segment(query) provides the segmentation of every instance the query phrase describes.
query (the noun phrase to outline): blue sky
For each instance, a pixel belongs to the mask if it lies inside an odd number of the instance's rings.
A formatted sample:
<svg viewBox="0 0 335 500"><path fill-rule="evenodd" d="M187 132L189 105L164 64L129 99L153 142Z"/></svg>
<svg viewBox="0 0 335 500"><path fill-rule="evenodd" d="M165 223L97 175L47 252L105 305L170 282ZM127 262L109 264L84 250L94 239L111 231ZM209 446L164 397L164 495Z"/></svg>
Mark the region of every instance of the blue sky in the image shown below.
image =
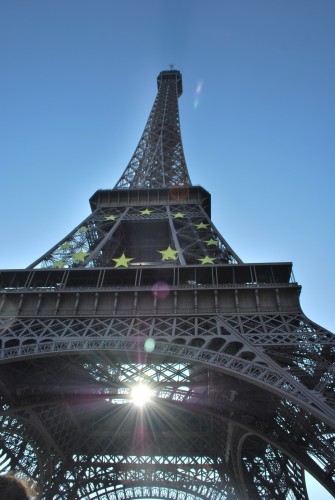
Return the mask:
<svg viewBox="0 0 335 500"><path fill-rule="evenodd" d="M335 262L334 257L334 177L335 2L331 0L141 0L1 0L0 5L0 138L0 208L2 215L0 262L2 268L25 268L65 235L89 214L88 198L98 189L113 187L131 157L142 132L156 93L156 76L171 63L183 73L184 93L180 100L181 126L186 159L193 184L200 184L212 193L212 221L244 262L293 261L296 280L302 285L301 303L306 316L335 332L334 305ZM202 89L197 97L196 88L200 85Z"/></svg>

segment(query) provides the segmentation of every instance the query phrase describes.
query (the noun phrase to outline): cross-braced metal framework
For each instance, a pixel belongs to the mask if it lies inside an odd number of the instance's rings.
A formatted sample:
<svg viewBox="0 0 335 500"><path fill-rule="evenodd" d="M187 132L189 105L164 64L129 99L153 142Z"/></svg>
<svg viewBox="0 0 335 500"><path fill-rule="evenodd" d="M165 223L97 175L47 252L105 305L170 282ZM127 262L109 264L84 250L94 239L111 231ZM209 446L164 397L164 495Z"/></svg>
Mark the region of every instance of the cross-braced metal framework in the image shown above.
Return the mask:
<svg viewBox="0 0 335 500"><path fill-rule="evenodd" d="M0 271L0 366L1 427L0 472L13 469L36 480L42 499L173 499L177 500L270 499L307 499L304 471L312 473L329 491L335 493L335 458L334 335L306 318L299 304L300 287L292 274L292 263L244 264L215 227L211 219L209 192L191 184L184 159L179 127L178 100L182 90L180 72L173 70L159 74L157 97L137 149L114 190L98 190L90 199L92 213L69 234L26 269ZM137 407L138 390L150 400Z"/></svg>
<svg viewBox="0 0 335 500"><path fill-rule="evenodd" d="M117 189L146 188L154 188L179 186L187 186L191 185L186 165L181 138L178 103L178 98L182 93L182 78L179 71L162 71L157 78L158 88L158 93L140 141L127 167L115 187Z"/></svg>

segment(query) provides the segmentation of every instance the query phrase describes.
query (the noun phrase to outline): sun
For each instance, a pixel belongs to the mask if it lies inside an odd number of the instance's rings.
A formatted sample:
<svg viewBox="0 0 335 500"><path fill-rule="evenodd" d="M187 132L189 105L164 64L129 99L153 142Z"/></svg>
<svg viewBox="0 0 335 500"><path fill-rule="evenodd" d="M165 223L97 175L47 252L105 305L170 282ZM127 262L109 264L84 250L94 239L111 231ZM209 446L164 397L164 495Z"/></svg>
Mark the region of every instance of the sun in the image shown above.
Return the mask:
<svg viewBox="0 0 335 500"><path fill-rule="evenodd" d="M147 385L140 383L139 383L132 388L130 398L131 396L131 400L135 406L142 407L150 401L152 397L153 393L152 389Z"/></svg>

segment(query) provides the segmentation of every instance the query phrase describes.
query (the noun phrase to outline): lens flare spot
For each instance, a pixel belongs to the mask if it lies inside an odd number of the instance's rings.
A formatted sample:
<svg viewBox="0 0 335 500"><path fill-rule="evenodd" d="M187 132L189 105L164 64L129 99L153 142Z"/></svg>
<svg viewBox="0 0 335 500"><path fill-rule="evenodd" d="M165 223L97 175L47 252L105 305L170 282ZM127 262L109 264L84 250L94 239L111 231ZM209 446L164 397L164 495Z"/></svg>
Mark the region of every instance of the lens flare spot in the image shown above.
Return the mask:
<svg viewBox="0 0 335 500"><path fill-rule="evenodd" d="M197 109L198 105L199 105L200 95L202 92L203 87L203 83L201 80L197 85L195 91L194 108L195 109Z"/></svg>
<svg viewBox="0 0 335 500"><path fill-rule="evenodd" d="M155 347L155 340L151 338L149 338L145 340L144 346L144 350L147 352L153 352Z"/></svg>
<svg viewBox="0 0 335 500"><path fill-rule="evenodd" d="M133 387L131 393L131 400L134 405L138 407L142 407L150 401L152 397L153 393L153 391L147 385L140 383Z"/></svg>
<svg viewBox="0 0 335 500"><path fill-rule="evenodd" d="M162 300L166 298L169 294L170 290L169 286L166 282L162 281L159 281L155 283L152 289L153 295L158 298L156 299Z"/></svg>
<svg viewBox="0 0 335 500"><path fill-rule="evenodd" d="M178 201L183 201L188 198L189 190L189 188L187 187L174 187L170 188L170 195L173 200Z"/></svg>

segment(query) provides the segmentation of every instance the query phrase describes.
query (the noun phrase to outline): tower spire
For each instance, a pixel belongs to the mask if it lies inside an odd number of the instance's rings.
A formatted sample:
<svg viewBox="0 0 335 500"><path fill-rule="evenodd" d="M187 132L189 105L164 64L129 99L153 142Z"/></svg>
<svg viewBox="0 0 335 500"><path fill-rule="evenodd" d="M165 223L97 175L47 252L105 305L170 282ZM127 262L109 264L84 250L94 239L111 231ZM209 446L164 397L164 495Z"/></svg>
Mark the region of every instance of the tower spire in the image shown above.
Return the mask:
<svg viewBox="0 0 335 500"><path fill-rule="evenodd" d="M191 182L187 168L181 138L178 102L178 98L182 93L182 77L180 72L174 69L170 69L159 74L157 78L158 92L141 138L129 163L116 185L114 189L177 187L190 186Z"/></svg>

